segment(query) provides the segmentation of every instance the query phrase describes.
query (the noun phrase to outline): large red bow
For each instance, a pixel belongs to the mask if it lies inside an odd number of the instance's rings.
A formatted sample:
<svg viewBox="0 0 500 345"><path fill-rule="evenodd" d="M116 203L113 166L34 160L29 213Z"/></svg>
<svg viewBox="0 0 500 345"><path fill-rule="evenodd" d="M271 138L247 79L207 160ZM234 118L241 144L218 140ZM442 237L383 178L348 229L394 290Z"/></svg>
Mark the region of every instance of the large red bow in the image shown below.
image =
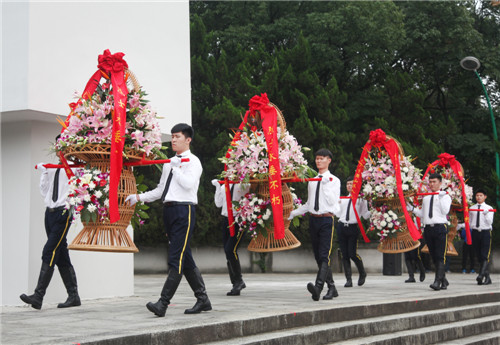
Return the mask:
<svg viewBox="0 0 500 345"><path fill-rule="evenodd" d="M127 62L123 59L124 53L120 52L113 54L110 53L109 49L106 49L103 54L98 56L98 65L97 67L107 73L115 72L119 72L123 71L128 68Z"/></svg>
<svg viewBox="0 0 500 345"><path fill-rule="evenodd" d="M382 130L381 129L377 129L375 130L370 132L369 138L372 145L378 147L382 147L387 140L387 138L386 133Z"/></svg>

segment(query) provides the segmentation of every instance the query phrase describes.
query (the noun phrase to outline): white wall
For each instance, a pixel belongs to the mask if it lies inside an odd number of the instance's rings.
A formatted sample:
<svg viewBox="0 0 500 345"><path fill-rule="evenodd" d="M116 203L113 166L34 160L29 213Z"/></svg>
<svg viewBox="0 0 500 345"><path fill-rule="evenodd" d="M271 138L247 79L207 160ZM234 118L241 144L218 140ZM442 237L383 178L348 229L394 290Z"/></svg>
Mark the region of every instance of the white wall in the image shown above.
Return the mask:
<svg viewBox="0 0 500 345"><path fill-rule="evenodd" d="M32 293L38 278L42 248L46 238L43 224L44 206L38 189L39 173L33 168L37 162L56 162L55 156L49 155L48 148L61 127L56 121L57 115L66 118L74 91L81 93L91 75L97 70L97 58L105 49L126 54L124 58L146 92L153 108L164 118L161 122L162 132L169 133L172 126L179 122L191 123L189 27L189 0L140 3L124 2L2 2L2 80L0 106L1 110L1 197L0 305L22 304L18 296L22 293ZM80 294L83 299L129 295L133 294L133 254L125 254L70 251L78 279ZM56 272L45 299L47 303L65 301L65 291L59 276ZM76 223L67 235L70 243L82 226Z"/></svg>

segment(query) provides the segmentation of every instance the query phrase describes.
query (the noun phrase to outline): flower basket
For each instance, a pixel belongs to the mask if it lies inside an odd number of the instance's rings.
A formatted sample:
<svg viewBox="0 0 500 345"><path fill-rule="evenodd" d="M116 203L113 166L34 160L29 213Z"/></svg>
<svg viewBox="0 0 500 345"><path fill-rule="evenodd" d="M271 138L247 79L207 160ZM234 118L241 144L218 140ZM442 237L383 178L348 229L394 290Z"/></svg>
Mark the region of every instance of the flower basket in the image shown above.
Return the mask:
<svg viewBox="0 0 500 345"><path fill-rule="evenodd" d="M293 208L293 198L290 190L286 184L282 184L283 210L283 214L285 229L285 237L278 240L274 238L274 230L272 225L267 227L266 226L267 236L259 232L255 238L251 240L247 249L254 252L268 252L290 250L299 247L301 244L299 240L293 235L289 228L291 222L288 218ZM251 188L256 192L259 197L265 200L269 199L270 195L268 182L264 180L263 181L252 183Z"/></svg>
<svg viewBox="0 0 500 345"><path fill-rule="evenodd" d="M64 128L54 147L63 161L68 160L78 164L85 163L89 168L109 173L109 202L103 210L99 209L101 217L96 219L94 211L96 194L93 189L90 202L79 197L72 201L72 205L78 205L77 210L83 217L84 228L68 247L74 250L80 250L114 252L139 252L126 230L136 208L125 203L126 196L137 193L135 177L130 166L123 165L123 162L136 162L152 154L153 150L161 148L161 134L155 112L144 98L146 94L141 88L134 74L128 69L128 65L123 59L123 53L111 54L107 49L98 59L98 69L90 79L81 96L77 96L78 101L70 104L71 112L64 122L60 121ZM82 205L87 205L82 215L81 211ZM85 189L90 185L83 183L81 187ZM107 209L110 221L104 215ZM88 221L89 211L92 219ZM89 198L90 192L84 196Z"/></svg>
<svg viewBox="0 0 500 345"><path fill-rule="evenodd" d="M116 252L139 252L130 236L126 230L134 213L135 206L131 206L125 203L126 196L137 193L135 177L131 168L124 166L121 175L118 190L118 196L120 220L112 224L108 222L88 222L68 247L69 249L87 251ZM91 167L95 167L102 171L110 171L110 145L92 144L88 144L83 147L76 148L70 147L65 150L65 158L80 163L86 163ZM140 153L134 151L129 149L126 153L129 160L141 160Z"/></svg>
<svg viewBox="0 0 500 345"><path fill-rule="evenodd" d="M411 163L411 158L406 156L399 142L380 130L370 132L370 139L365 146L360 162L357 169L358 178L361 177L362 183L360 195L371 203L371 229L377 229L380 240L378 250L384 253L398 253L410 251L418 247L420 243L416 238L416 226L412 223L413 236L409 229L408 223L411 219L406 210L406 205L402 205L399 195L402 191L405 201L413 196L420 181L420 172ZM389 221L385 222L384 218L389 216ZM392 212L392 216L388 215Z"/></svg>
<svg viewBox="0 0 500 345"><path fill-rule="evenodd" d="M300 243L289 230L290 223L287 219L294 207L293 197L289 188L282 179L290 176L297 177L305 175L308 168L302 152L303 148L298 144L296 139L286 129L286 125L282 112L272 103L268 101L266 93L259 96L254 96L249 103L250 108L234 136L225 157L219 159L225 164L225 169L221 174L221 178L240 183L250 183L252 192L244 196L239 203L240 207L235 210L235 218L240 227L240 231L248 231L253 238L249 245L248 250L258 252L267 252L287 250L298 247ZM262 205L268 205L271 211L272 221L268 221L269 217L269 210L262 214ZM232 217L230 212L228 219Z"/></svg>

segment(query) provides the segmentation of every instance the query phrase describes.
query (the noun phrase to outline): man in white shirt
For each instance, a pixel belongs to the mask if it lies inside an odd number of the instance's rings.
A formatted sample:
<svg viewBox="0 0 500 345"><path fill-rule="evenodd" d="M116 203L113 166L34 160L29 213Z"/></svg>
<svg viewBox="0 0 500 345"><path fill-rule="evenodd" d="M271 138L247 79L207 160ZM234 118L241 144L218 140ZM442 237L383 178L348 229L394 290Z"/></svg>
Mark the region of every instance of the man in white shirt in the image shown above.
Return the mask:
<svg viewBox="0 0 500 345"><path fill-rule="evenodd" d="M44 163L39 163L36 168L42 172L40 180L40 190L46 207L45 216L45 228L47 236L47 240L44 246L42 254L42 264L37 285L33 295L22 294L20 297L23 302L29 304L36 309L41 309L44 295L53 275L54 266L57 265L62 279L68 293L68 297L66 302L58 304L58 308L64 308L82 305L80 299L78 292L76 274L70 259L66 237L73 218L72 209L68 210L65 209L66 201L68 194L68 178L63 168L53 169L48 169L44 167Z"/></svg>
<svg viewBox="0 0 500 345"><path fill-rule="evenodd" d="M434 173L429 176L429 186L433 194L424 196L421 209L415 208L411 205L407 205L408 211L412 211L418 217L422 219L424 226L424 237L436 269L435 282L429 286L434 290L447 289L448 282L445 276L445 266L447 246L447 241L448 223L447 216L449 212L451 204L451 198L446 192L440 190L442 181L441 174Z"/></svg>
<svg viewBox="0 0 500 345"><path fill-rule="evenodd" d="M155 303L150 302L146 305L149 311L160 317L165 316L166 310L184 274L197 299L196 304L190 309L185 309L185 314L193 314L211 310L211 304L206 292L205 285L200 272L191 254L190 242L195 224L195 207L197 203L197 192L202 171L202 167L198 158L190 152L190 145L194 132L191 126L181 123L174 126L171 131L172 135L171 146L176 155L172 157L170 163L164 164L161 178L159 183L155 189L139 195L135 194L129 195L126 200L134 205L137 201L150 202L160 199L163 203L163 217L166 233L169 240L168 261L169 273L161 293L160 299ZM181 162L181 158L189 158L189 162Z"/></svg>
<svg viewBox="0 0 500 345"><path fill-rule="evenodd" d="M327 149L319 149L315 154L315 162L319 172L318 176L322 181L312 181L308 183L308 199L306 203L302 205L297 209L292 211L289 218L290 220L299 215L310 213L309 224L309 231L316 262L319 268L315 283L308 283L307 288L311 294L314 301L318 301L325 282L328 284L328 292L322 299L331 299L338 296L332 276L330 256L333 244L333 226L334 214L338 212L340 193L340 180L335 176L329 172L328 168L333 158L333 154Z"/></svg>
<svg viewBox="0 0 500 345"><path fill-rule="evenodd" d="M354 176L349 176L346 182L346 188L349 194L347 198L343 198L339 199L339 204L338 213L335 214L339 220L337 224L337 235L342 256L342 260L346 278L346 283L343 287L353 287L352 280L351 259L355 264L359 273L358 286L362 286L365 282L366 276L367 275L361 258L357 253L357 249L358 239L360 232L355 214L352 205L351 194ZM370 217L370 212L369 212L366 200L358 199L356 203L356 210L359 216L369 220Z"/></svg>
<svg viewBox="0 0 500 345"><path fill-rule="evenodd" d="M239 296L242 289L246 287L246 285L242 278L241 267L239 257L237 252L242 239L244 235L244 231L239 231L238 225L235 221L234 227L235 231L235 236L231 237L229 228L227 207L225 186L219 184L218 180L214 179L212 182L216 189L214 200L216 206L222 208L221 213L224 217L223 230L222 234L224 249L226 257L228 270L232 287L231 291L226 294L229 296ZM230 193L232 197L232 201L239 201L249 190L250 184L245 184L236 183L230 185Z"/></svg>
<svg viewBox="0 0 500 345"><path fill-rule="evenodd" d="M492 284L488 268L491 249L491 235L494 213L489 211L493 208L486 204L485 201L487 197L486 191L482 189L479 189L475 192L476 204L469 209L476 209L480 211L471 211L469 221L470 227L472 231L472 241L473 247L476 251L476 255L480 263L480 268L478 276L476 278L478 285L487 285Z"/></svg>

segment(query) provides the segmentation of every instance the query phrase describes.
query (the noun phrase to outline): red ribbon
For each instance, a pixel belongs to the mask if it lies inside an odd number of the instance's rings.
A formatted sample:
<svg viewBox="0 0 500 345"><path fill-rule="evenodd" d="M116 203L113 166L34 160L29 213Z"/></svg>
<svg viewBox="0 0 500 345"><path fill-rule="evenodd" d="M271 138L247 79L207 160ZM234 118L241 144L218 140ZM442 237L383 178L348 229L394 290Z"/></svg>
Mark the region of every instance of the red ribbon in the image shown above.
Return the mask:
<svg viewBox="0 0 500 345"><path fill-rule="evenodd" d="M112 114L113 125L111 143L110 168L110 181L109 204L110 222L113 223L120 219L118 207L118 196L117 192L123 165L123 160L122 156L123 152L126 118L126 110L128 90L126 86L124 71L129 66L123 58L124 54L120 52L112 55L108 49L98 57L98 69L88 81L82 95L82 99L89 99L94 93L99 83L103 73L110 75L111 81L113 87L114 105L114 111ZM72 110L66 119L64 124L68 125L70 117L74 114L74 109L83 102L81 99L76 104L71 102L70 107ZM66 172L71 171L64 156L60 153L61 161L65 167Z"/></svg>
<svg viewBox="0 0 500 345"><path fill-rule="evenodd" d="M410 234L415 241L421 238L421 234L410 215L406 209L406 203L402 187L398 145L394 139L388 138L383 130L378 129L370 132L369 140L364 146L355 174L351 194L353 204L356 203L362 184L362 174L366 160L372 147L384 148L388 154L394 167L397 186L398 194L408 228ZM357 214L355 214L365 242L369 242L359 218Z"/></svg>
<svg viewBox="0 0 500 345"><path fill-rule="evenodd" d="M422 188L422 184L430 170L434 170L435 166L440 166L444 168L449 166L455 174L459 179L462 190L462 202L463 206L464 220L466 232L466 243L471 245L471 237L469 219L469 209L465 189L465 183L461 165L455 158L455 156L447 153L441 153L438 157L439 159L428 165L428 166L422 178L422 181L419 186L418 191L420 192Z"/></svg>

